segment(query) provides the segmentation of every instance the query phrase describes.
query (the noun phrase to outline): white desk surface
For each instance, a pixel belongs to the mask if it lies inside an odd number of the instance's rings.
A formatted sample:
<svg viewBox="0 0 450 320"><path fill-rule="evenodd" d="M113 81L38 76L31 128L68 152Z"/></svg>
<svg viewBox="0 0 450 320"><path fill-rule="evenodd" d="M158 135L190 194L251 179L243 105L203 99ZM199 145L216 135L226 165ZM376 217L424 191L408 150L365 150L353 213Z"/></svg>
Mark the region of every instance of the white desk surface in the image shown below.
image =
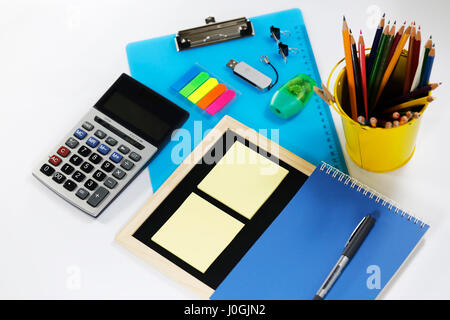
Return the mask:
<svg viewBox="0 0 450 320"><path fill-rule="evenodd" d="M221 1L120 1L0 0L0 44L0 131L1 141L0 227L0 298L121 299L196 299L196 296L114 242L114 237L151 194L148 171L143 172L100 218L92 219L58 197L31 176L31 168L93 104L121 72L129 73L125 52L126 43L176 32L181 29L203 25L205 17L213 15L219 21L242 16L249 17L295 7L302 9L322 79L326 79L335 62L343 56L340 31L343 13L355 31L362 27L370 44L374 29L369 28L377 10L386 11L390 19L401 21L414 19L422 27L424 39L431 32L436 43L437 56L431 80L445 83L434 93L438 98L425 113L419 133L415 155L405 167L391 173L375 174L360 169L347 158L350 174L401 204L432 225L425 240L381 297L387 299L450 299L450 267L450 219L449 215L450 177L449 168L450 108L445 104L450 100L448 75L450 50L448 13L450 6L449 1L289 1L283 0ZM333 116L342 143L343 133L338 116Z"/></svg>

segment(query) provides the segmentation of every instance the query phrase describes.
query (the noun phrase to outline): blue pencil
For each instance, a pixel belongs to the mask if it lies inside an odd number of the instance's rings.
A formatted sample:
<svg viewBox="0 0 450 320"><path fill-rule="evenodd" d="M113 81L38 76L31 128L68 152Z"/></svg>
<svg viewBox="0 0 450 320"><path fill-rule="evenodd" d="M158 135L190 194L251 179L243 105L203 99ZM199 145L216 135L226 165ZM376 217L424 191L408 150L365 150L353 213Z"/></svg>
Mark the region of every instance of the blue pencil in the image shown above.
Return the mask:
<svg viewBox="0 0 450 320"><path fill-rule="evenodd" d="M382 19L381 19L377 29L376 32L371 48L370 54L367 62L366 69L366 74L369 75L375 59L378 48L383 31L385 22L385 14L383 14Z"/></svg>
<svg viewBox="0 0 450 320"><path fill-rule="evenodd" d="M435 49L433 44L433 48L430 51L426 61L426 66L425 64L423 76L420 83L420 87L427 85L429 82L434 60L435 58Z"/></svg>

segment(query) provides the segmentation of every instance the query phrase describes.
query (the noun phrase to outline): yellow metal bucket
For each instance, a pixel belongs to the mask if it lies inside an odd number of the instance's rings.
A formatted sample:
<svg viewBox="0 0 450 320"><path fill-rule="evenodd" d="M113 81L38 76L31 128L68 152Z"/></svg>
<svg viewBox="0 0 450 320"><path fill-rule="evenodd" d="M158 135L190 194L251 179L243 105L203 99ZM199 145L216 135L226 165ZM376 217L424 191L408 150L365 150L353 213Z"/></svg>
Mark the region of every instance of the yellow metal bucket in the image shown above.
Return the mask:
<svg viewBox="0 0 450 320"><path fill-rule="evenodd" d="M417 119L413 119L406 124L390 128L373 128L368 126L364 126L350 118L344 111L350 109L349 105L348 92L345 66L337 76L334 87L335 104L332 105L336 112L341 116L346 142L346 149L351 159L361 168L374 172L386 172L395 170L406 164L411 158L415 150L416 139L422 117ZM402 81L406 65L406 50L400 57L399 62L391 77L386 87L386 90L395 90L400 93L403 86ZM327 83L329 89L332 76L335 71L344 59L342 59L332 70ZM422 110L421 114L424 112L428 105L427 103Z"/></svg>

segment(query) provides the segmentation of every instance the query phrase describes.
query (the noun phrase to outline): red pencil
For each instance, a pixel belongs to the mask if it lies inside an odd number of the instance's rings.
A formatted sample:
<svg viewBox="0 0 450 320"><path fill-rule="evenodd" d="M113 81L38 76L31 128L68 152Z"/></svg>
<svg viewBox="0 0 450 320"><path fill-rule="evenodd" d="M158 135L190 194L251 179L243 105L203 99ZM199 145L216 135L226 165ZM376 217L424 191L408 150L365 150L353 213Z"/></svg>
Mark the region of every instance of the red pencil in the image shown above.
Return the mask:
<svg viewBox="0 0 450 320"><path fill-rule="evenodd" d="M364 40L362 34L362 30L360 30L360 34L358 43L359 47L359 60L361 72L362 86L363 98L364 102L365 118L368 119L368 110L367 91L367 87L366 66L365 45Z"/></svg>
<svg viewBox="0 0 450 320"><path fill-rule="evenodd" d="M403 25L398 31L394 39L394 41L392 45L388 60L388 64L392 58L392 57L399 42L404 32L406 25L406 20Z"/></svg>
<svg viewBox="0 0 450 320"><path fill-rule="evenodd" d="M408 88L410 89L412 85L413 80L418 67L419 61L420 52L421 40L421 27L419 26L416 36L414 40L413 47L412 61L410 79L409 78Z"/></svg>

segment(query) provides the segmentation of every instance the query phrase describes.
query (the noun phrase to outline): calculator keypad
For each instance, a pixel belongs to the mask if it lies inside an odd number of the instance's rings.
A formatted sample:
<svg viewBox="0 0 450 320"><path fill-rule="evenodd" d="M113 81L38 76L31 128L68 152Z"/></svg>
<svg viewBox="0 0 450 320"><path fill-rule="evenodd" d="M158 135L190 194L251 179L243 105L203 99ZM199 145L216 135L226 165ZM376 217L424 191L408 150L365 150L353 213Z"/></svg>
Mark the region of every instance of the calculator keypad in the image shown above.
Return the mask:
<svg viewBox="0 0 450 320"><path fill-rule="evenodd" d="M99 207L108 196L112 197L128 183L128 175L133 175L137 163L142 158L133 145L129 145L122 138L97 125L95 121L84 121L54 151L46 163L37 168L38 172L49 179L49 185L53 184L64 190L63 195L69 198L71 193L78 206L83 207L82 201L86 203L85 207L89 211L88 207L95 208Z"/></svg>

